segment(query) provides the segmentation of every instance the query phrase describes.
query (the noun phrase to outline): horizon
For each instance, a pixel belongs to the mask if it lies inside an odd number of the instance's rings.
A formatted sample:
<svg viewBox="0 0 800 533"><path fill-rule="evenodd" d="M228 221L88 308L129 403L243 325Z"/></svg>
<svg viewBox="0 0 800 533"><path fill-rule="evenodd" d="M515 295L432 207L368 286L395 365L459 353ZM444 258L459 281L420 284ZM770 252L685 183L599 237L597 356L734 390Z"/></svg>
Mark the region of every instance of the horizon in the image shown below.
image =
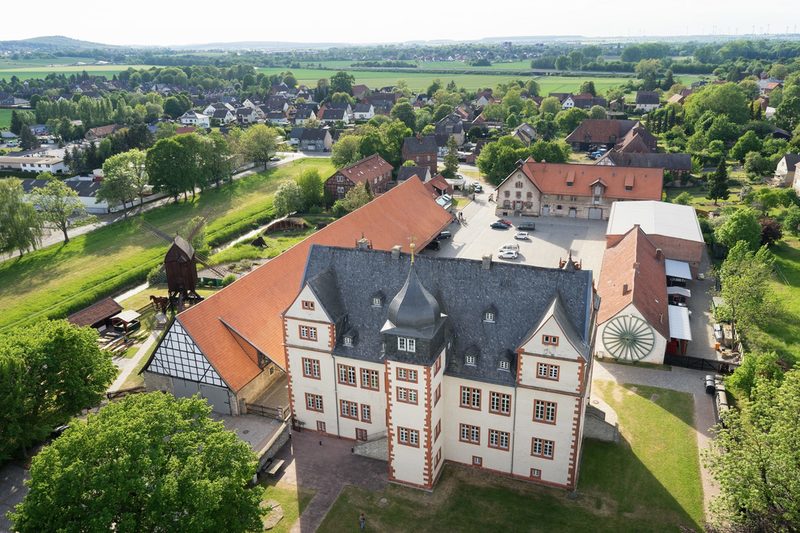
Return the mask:
<svg viewBox="0 0 800 533"><path fill-rule="evenodd" d="M656 10L628 11L621 14L598 8L598 3L585 0L577 0L570 4L571 12L588 16L564 18L560 5L538 5L535 12L518 0L508 0L483 12L414 0L410 0L391 13L392 23L387 27L384 14L368 10L332 9L320 0L310 0L304 4L308 15L304 24L270 24L276 14L292 21L303 20L295 11L277 11L274 6L245 2L229 13L237 21L246 15L246 22L235 27L220 27L220 15L207 16L225 10L210 2L197 2L189 21L184 7L147 0L139 2L137 9L124 14L125 25L114 24L119 12L95 0L75 0L69 10L43 9L38 12L35 30L23 25L6 28L2 40L21 40L45 36L65 36L73 39L125 47L188 47L219 43L277 42L291 44L369 45L450 42L471 42L495 39L524 39L570 37L590 39L673 39L697 37L736 37L773 38L798 34L797 24L774 22L796 20L796 4L790 0L776 0L769 10L752 10L752 4L739 0L730 1L712 0L701 4L682 0L662 13ZM93 25L84 32L64 30L84 26L89 11ZM525 16L514 16L514 9L524 10Z"/></svg>

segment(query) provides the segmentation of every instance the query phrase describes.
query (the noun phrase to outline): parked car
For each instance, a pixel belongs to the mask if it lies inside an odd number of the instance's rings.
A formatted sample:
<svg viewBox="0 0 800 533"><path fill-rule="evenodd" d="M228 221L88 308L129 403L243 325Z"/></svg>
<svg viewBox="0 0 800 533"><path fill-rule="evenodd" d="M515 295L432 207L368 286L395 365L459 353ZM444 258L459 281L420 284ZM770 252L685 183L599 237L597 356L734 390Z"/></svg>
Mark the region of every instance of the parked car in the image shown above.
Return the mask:
<svg viewBox="0 0 800 533"><path fill-rule="evenodd" d="M497 222L504 224L509 227L513 226L512 222L506 219L498 219Z"/></svg>
<svg viewBox="0 0 800 533"><path fill-rule="evenodd" d="M500 252L508 250L519 251L519 244L515 243L511 242L513 243L506 243L502 245L499 249Z"/></svg>
<svg viewBox="0 0 800 533"><path fill-rule="evenodd" d="M477 193L481 193L483 192L483 188L481 184L477 183L475 183L473 188L473 192Z"/></svg>
<svg viewBox="0 0 800 533"><path fill-rule="evenodd" d="M498 221L491 224L490 227L494 229L509 229L509 226L503 223Z"/></svg>
<svg viewBox="0 0 800 533"><path fill-rule="evenodd" d="M426 251L427 250L439 250L440 248L440 244L438 240L433 240L425 246Z"/></svg>
<svg viewBox="0 0 800 533"><path fill-rule="evenodd" d="M520 240L529 240L529 238L530 238L528 233L523 231L518 231L514 236L515 239Z"/></svg>
<svg viewBox="0 0 800 533"><path fill-rule="evenodd" d="M534 231L535 229L535 224L532 222L526 222L517 226L518 230L525 231Z"/></svg>
<svg viewBox="0 0 800 533"><path fill-rule="evenodd" d="M502 259L517 259L519 253L515 250L505 249L507 250L503 250L498 253L498 257Z"/></svg>
<svg viewBox="0 0 800 533"><path fill-rule="evenodd" d="M444 240L449 239L453 236L452 235L450 231L441 231L436 238L436 240Z"/></svg>

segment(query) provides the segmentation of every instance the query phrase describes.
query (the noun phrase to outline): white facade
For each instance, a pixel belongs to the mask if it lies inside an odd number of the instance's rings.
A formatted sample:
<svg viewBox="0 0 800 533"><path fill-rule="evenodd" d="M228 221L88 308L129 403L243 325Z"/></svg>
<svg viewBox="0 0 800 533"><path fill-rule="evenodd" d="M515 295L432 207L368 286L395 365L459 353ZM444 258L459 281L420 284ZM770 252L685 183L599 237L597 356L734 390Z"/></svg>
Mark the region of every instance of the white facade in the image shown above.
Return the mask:
<svg viewBox="0 0 800 533"><path fill-rule="evenodd" d="M191 111L190 111L179 117L180 123L186 126L195 126L201 128L210 128L210 119L208 115Z"/></svg>
<svg viewBox="0 0 800 533"><path fill-rule="evenodd" d="M606 346L606 339L610 339L613 344L613 335L606 334L606 330L613 321L618 317L635 317L643 322L647 324L652 334L652 347L646 356L636 360L649 363L659 364L663 364L666 351L667 345L669 339L664 338L656 329L649 325L644 315L631 303L615 315L601 324L597 326L595 353L598 357L609 358L615 357L614 353L615 345ZM663 317L663 320L668 320L668 317ZM651 346L648 340L646 346Z"/></svg>
<svg viewBox="0 0 800 533"><path fill-rule="evenodd" d="M461 463L552 486L574 488L577 478L585 408L589 393L591 362L583 359L580 347L570 345L569 332L562 328L551 312L518 349L519 364L514 386L490 383L446 374L448 349L443 349L431 366L415 365L376 356L374 362L333 355L335 326L312 289L307 284L284 315L290 398L294 416L306 429L355 440L373 440L386 436L389 456L389 480L426 490L432 490L445 461ZM364 405L371 415L364 421Z"/></svg>
<svg viewBox="0 0 800 533"><path fill-rule="evenodd" d="M375 116L374 107L370 104L368 111L364 112L354 112L354 119L357 121L365 121L369 120Z"/></svg>

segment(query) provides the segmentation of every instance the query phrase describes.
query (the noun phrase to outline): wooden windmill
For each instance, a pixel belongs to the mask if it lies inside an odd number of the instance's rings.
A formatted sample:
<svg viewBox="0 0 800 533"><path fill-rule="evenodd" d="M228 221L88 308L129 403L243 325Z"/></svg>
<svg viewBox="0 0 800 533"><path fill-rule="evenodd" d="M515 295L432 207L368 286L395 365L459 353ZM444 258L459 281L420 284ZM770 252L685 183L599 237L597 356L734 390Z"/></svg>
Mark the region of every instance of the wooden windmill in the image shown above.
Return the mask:
<svg viewBox="0 0 800 533"><path fill-rule="evenodd" d="M198 277L196 264L198 263L218 274L221 278L226 274L218 269L209 265L207 259L199 255L190 243L192 239L203 226L205 219L203 219L185 238L179 235L171 236L167 234L148 222L143 221L144 227L154 234L172 244L164 257L164 267L166 275L170 304L177 310L183 309L184 304L201 301L202 297L196 292Z"/></svg>

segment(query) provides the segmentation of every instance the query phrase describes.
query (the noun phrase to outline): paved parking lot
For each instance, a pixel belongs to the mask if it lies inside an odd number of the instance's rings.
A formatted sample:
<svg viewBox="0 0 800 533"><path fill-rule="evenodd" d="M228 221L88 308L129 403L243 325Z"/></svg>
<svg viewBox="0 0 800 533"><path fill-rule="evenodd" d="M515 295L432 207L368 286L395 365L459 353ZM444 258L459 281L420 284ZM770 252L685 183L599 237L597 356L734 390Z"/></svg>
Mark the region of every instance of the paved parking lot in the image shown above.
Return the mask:
<svg viewBox="0 0 800 533"><path fill-rule="evenodd" d="M519 244L520 254L517 260L508 260L536 266L551 268L558 267L560 259L566 259L571 251L574 259L582 263L584 269L592 270L596 279L599 275L605 243L606 221L601 221L560 217L503 217L510 220L515 227L507 230L491 229L490 224L498 219L495 214L495 204L488 202L488 197L493 191L489 187L485 193L477 195L475 200L463 209L466 225L452 224L450 230L453 234L453 239L442 241L440 251L428 251L424 253L445 257L481 259L483 255L492 253L494 260L505 261L497 258L497 252L503 244L513 242ZM535 223L536 229L530 232L530 240L517 242L514 238L517 225L524 222Z"/></svg>

